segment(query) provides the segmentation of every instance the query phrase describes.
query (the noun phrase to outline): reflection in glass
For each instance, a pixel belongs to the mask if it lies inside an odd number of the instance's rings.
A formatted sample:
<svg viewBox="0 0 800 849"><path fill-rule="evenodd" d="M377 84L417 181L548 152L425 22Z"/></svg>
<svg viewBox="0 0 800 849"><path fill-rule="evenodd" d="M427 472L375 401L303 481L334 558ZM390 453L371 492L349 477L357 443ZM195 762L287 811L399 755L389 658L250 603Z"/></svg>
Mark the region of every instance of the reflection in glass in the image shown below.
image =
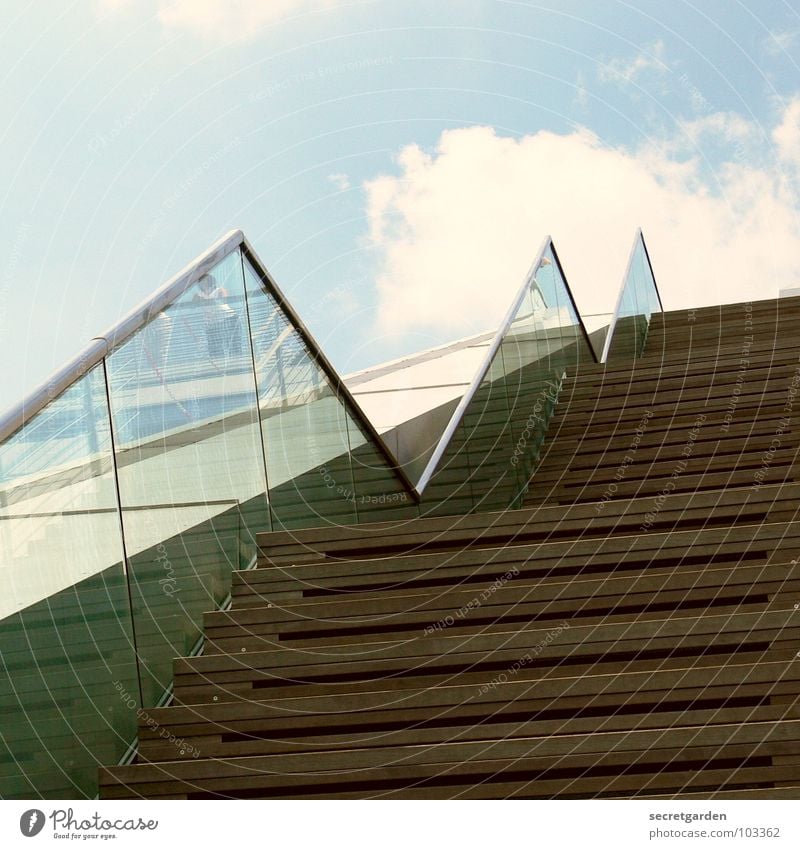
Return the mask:
<svg viewBox="0 0 800 849"><path fill-rule="evenodd" d="M245 258L244 271L269 490L269 503L274 527L294 528L328 524L352 524L367 517L374 520L398 518L416 514L408 492L396 472L367 437L349 407L349 402L335 386L274 297L266 290L253 266Z"/></svg>
<svg viewBox="0 0 800 849"><path fill-rule="evenodd" d="M190 654L199 644L203 613L216 607L229 593L231 571L254 563L257 533L273 528L404 518L418 514L408 489L351 402L312 355L312 343L297 330L237 246L207 273L179 279L178 295L84 374L0 444L0 549L5 591L0 599L0 702L5 716L0 737L0 796L7 798L74 798L97 793L97 765L118 763L134 737L138 709L156 706L170 691L173 657Z"/></svg>
<svg viewBox="0 0 800 849"><path fill-rule="evenodd" d="M98 365L52 401L0 447L0 524L3 588L0 607L0 709L4 718L0 748L0 798L79 798L95 794L97 764L118 762L134 733L139 698L119 522L113 478L112 453L102 365Z"/></svg>
<svg viewBox="0 0 800 849"><path fill-rule="evenodd" d="M348 417L348 428L357 518L359 522L402 520L419 516L417 504L411 497L407 487L363 428L353 417Z"/></svg>
<svg viewBox="0 0 800 849"><path fill-rule="evenodd" d="M269 527L256 398L239 251L230 255L108 357L108 370L126 548L129 560L131 592L145 703L155 704L172 681L172 657L188 654L199 635L202 613L211 609L227 595L231 570L240 566L240 553L255 552L254 534Z"/></svg>
<svg viewBox="0 0 800 849"><path fill-rule="evenodd" d="M265 290L259 276L246 259L244 265L251 333L270 496L270 507L274 526L290 528L329 523L353 523L356 519L353 484L349 450L347 414L323 370L315 361L299 333L291 324L274 297Z"/></svg>

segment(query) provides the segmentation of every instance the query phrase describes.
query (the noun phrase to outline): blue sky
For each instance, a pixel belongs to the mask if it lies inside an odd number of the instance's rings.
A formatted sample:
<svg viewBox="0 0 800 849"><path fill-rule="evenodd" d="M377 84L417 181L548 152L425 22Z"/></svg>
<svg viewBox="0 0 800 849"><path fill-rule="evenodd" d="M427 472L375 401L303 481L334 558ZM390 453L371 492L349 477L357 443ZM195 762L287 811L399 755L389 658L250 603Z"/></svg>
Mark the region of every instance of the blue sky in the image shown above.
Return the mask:
<svg viewBox="0 0 800 849"><path fill-rule="evenodd" d="M800 14L789 2L560 0L556 5L508 0L265 0L177 0L54 0L43 6L6 0L0 34L3 111L0 197L0 346L6 366L0 371L0 408L7 408L223 233L242 228L337 367L346 372L489 326L500 318L543 237L552 233L580 305L588 312L611 309L636 225L643 226L666 308L775 296L779 287L797 285L800 250Z"/></svg>

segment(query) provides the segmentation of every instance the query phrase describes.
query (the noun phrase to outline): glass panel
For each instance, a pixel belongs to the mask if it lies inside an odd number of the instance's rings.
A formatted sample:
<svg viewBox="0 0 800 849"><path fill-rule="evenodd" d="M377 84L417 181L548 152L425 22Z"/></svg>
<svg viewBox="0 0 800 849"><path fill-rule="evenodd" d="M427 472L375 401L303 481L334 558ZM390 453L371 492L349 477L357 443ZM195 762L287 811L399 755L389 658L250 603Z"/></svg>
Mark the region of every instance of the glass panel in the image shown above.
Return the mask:
<svg viewBox="0 0 800 849"><path fill-rule="evenodd" d="M293 326L275 298L266 291L255 269L245 260L245 279L257 381L273 522L275 527L293 528L314 526L326 523L336 524L408 518L417 514L416 506L402 480L357 421L345 398L340 396L298 331Z"/></svg>
<svg viewBox="0 0 800 849"><path fill-rule="evenodd" d="M419 512L416 502L411 498L407 487L359 424L352 417L348 417L348 428L351 451L357 519L362 522L402 520L418 516Z"/></svg>
<svg viewBox="0 0 800 849"><path fill-rule="evenodd" d="M118 763L135 733L138 689L119 520L113 477L110 432L102 366L97 366L42 410L0 447L0 536L2 543L3 594L0 598L0 705L3 717L0 751L0 798L89 798L97 793L97 764Z"/></svg>
<svg viewBox="0 0 800 849"><path fill-rule="evenodd" d="M538 459L546 428L553 411L560 384L560 371L568 365L566 357L574 353L575 339L569 332L570 325L562 322L569 313L569 307L560 307L555 279L548 272L553 264L540 268L501 344L503 360L503 379L508 397L510 450L505 450L505 461L510 470L504 487L497 491L505 502L501 507L520 507L531 474Z"/></svg>
<svg viewBox="0 0 800 849"><path fill-rule="evenodd" d="M423 496L425 515L452 514L474 509L498 510L521 506L532 473L538 461L546 430L554 410L563 374L575 372L580 362L594 360L582 326L574 308L554 250L549 244L510 322L480 386L466 409L458 428Z"/></svg>
<svg viewBox="0 0 800 849"><path fill-rule="evenodd" d="M638 232L631 259L623 285L615 322L611 331L611 336L605 361L636 358L642 355L645 345L650 318L653 313L661 311L661 307L642 235Z"/></svg>
<svg viewBox="0 0 800 849"><path fill-rule="evenodd" d="M468 464L467 474L471 485L473 503L472 508L484 511L505 509L509 503L508 489L516 489L516 473L510 462L510 447L513 443L513 427L502 344L486 376L466 411L462 421L464 445L462 453Z"/></svg>
<svg viewBox="0 0 800 849"><path fill-rule="evenodd" d="M202 613L215 607L229 592L231 570L237 568L255 551L254 534L270 529L254 379L240 253L236 252L221 262L108 358L111 402L137 645L140 657L144 703L156 704L172 681L172 658L188 654L201 634Z"/></svg>
<svg viewBox="0 0 800 849"><path fill-rule="evenodd" d="M256 377L257 381L273 522L275 527L294 528L333 523L353 523L357 519L348 434L348 413L327 377L274 298L266 291L253 267L245 260L245 276Z"/></svg>
<svg viewBox="0 0 800 849"><path fill-rule="evenodd" d="M595 361L586 338L585 330L576 312L559 262L551 243L545 251L535 276L535 284L531 290L533 317L529 324L540 345L539 352L543 352L546 346L549 361L549 368L554 371L565 370L573 374L581 363ZM544 363L544 357L534 349L529 355L523 358L524 363Z"/></svg>
<svg viewBox="0 0 800 849"><path fill-rule="evenodd" d="M606 313L586 314L582 312L581 317L588 334L591 347L598 362L601 362L606 340L614 314L611 311Z"/></svg>
<svg viewBox="0 0 800 849"><path fill-rule="evenodd" d="M348 377L346 383L357 402L394 454L410 481L419 480L439 442L459 402L468 390L475 372L485 360L494 334L484 333L392 362L387 366L377 366ZM356 443L351 433L355 461Z"/></svg>
<svg viewBox="0 0 800 849"><path fill-rule="evenodd" d="M202 615L228 594L231 570L247 565L256 548L256 533L272 528L271 514L279 527L413 517L418 512L398 475L337 394L299 335L247 265L248 291L241 252L235 252L197 282L0 447L0 544L6 591L0 603L0 702L7 718L0 735L0 796L70 798L95 795L97 765L119 762L135 734L137 709L159 703L172 681L172 658L190 653L201 635ZM274 503L268 501L268 478Z"/></svg>

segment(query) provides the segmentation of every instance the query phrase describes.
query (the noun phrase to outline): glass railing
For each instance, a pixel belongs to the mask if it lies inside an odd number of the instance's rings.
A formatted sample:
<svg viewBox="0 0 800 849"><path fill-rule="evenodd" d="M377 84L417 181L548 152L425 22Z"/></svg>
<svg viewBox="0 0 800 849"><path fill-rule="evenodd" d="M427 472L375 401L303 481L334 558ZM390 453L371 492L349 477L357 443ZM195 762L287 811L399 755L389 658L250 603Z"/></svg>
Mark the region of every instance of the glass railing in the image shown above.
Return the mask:
<svg viewBox="0 0 800 849"><path fill-rule="evenodd" d="M602 362L639 358L643 353L651 317L655 313L662 312L663 308L642 231L638 230L636 234L615 310L605 336L601 357Z"/></svg>
<svg viewBox="0 0 800 849"><path fill-rule="evenodd" d="M614 312L596 313L587 314L582 312L581 317L586 328L589 341L593 352L598 362L601 362L606 340L614 317Z"/></svg>
<svg viewBox="0 0 800 849"><path fill-rule="evenodd" d="M565 374L574 374L582 362L597 362L579 315L552 241L548 238L515 300L471 386L453 414L451 421L418 486L422 495L422 515L445 515L481 510L500 510L521 506L540 453Z"/></svg>
<svg viewBox="0 0 800 849"><path fill-rule="evenodd" d="M3 594L0 603L0 698L2 702L0 765L0 796L7 798L85 796L94 788L97 761L112 762L122 756L136 727L136 714L119 697L115 686L138 694L137 670L119 515L114 482L112 441L103 365L99 363L0 446L0 526L2 533Z"/></svg>
<svg viewBox="0 0 800 849"><path fill-rule="evenodd" d="M220 241L0 422L0 547L5 591L0 603L0 798L80 798L95 794L97 767L118 762L129 750L137 722L170 691L173 658L193 652L202 637L202 615L227 599L232 571L252 564L259 531L368 522L521 507L565 376L596 360L552 242L548 238L414 489L239 231ZM653 313L655 284L639 233L607 346L614 357L626 347L640 352L644 335L625 336L628 318L635 329Z"/></svg>
<svg viewBox="0 0 800 849"><path fill-rule="evenodd" d="M263 442L265 447L270 512L274 529L303 527L331 523L354 523L372 519L400 519L418 515L412 486L399 475L380 448L382 444L362 416L356 416L353 405L343 400L343 387L330 376L332 370L324 368L320 353L311 349L285 303L280 303L265 289L264 280L246 255L243 260Z"/></svg>
<svg viewBox="0 0 800 849"><path fill-rule="evenodd" d="M117 763L127 752L142 712L162 702L171 685L173 657L189 654L202 636L202 614L218 606L229 594L231 571L252 563L258 532L278 528L418 516L415 495L249 247L238 231L216 246L94 346L90 352L0 424L0 539L4 591L0 604L0 798L82 798L96 793L98 765Z"/></svg>

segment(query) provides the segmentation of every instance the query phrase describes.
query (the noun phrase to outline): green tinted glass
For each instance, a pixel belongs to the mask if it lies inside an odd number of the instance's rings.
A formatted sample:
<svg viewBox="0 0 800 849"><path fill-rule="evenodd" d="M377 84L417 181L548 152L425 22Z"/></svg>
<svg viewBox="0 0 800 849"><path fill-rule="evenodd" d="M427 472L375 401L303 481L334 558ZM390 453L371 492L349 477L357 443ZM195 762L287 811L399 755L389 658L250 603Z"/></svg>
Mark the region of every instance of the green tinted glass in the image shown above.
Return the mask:
<svg viewBox="0 0 800 849"><path fill-rule="evenodd" d="M630 260L622 286L616 312L606 341L604 361L636 358L642 355L646 340L651 316L655 313L663 311L647 253L642 234L638 232L636 238Z"/></svg>
<svg viewBox="0 0 800 849"><path fill-rule="evenodd" d="M426 515L450 514L474 510L499 510L520 506L539 457L545 433L554 409L563 375L576 372L581 362L594 362L594 357L574 306L555 251L549 242L517 299L514 309L502 329L480 383L461 414L458 425L423 495L422 513Z"/></svg>
<svg viewBox="0 0 800 849"><path fill-rule="evenodd" d="M269 529L255 387L240 255L238 250L201 278L107 359L126 548L130 566L131 592L145 703L154 705L172 682L172 658L188 653L201 634L201 617L227 595L231 571L240 566L240 543L252 553L254 533Z"/></svg>
<svg viewBox="0 0 800 849"><path fill-rule="evenodd" d="M0 601L0 701L3 718L0 751L0 798L79 798L95 794L97 764L118 762L134 734L139 696L113 474L110 433L103 370L99 364L51 402L0 447L0 532L5 593Z"/></svg>

